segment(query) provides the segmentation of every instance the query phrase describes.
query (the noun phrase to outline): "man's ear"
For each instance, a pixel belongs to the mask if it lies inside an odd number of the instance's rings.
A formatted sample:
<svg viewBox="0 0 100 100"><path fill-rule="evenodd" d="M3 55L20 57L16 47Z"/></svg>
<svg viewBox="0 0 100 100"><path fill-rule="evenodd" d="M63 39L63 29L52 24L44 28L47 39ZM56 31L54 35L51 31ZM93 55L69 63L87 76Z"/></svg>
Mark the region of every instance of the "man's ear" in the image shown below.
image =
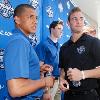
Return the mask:
<svg viewBox="0 0 100 100"><path fill-rule="evenodd" d="M66 26L70 28L70 24L68 20L66 23Z"/></svg>
<svg viewBox="0 0 100 100"><path fill-rule="evenodd" d="M67 26L70 26L70 24L68 20L66 23Z"/></svg>
<svg viewBox="0 0 100 100"><path fill-rule="evenodd" d="M20 24L20 19L17 15L16 17L15 15L14 20L16 24Z"/></svg>

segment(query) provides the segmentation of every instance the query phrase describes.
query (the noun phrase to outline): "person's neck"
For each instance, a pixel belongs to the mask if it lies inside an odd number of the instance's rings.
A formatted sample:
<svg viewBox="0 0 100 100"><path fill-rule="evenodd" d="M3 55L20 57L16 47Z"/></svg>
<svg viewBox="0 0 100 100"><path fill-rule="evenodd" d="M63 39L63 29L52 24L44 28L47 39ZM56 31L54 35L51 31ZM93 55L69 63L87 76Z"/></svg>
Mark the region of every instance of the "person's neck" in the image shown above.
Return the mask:
<svg viewBox="0 0 100 100"><path fill-rule="evenodd" d="M81 37L83 33L72 33L71 41L72 40L74 42L75 42Z"/></svg>
<svg viewBox="0 0 100 100"><path fill-rule="evenodd" d="M21 27L16 26L19 30L23 32L26 36L29 36L29 33L25 32Z"/></svg>
<svg viewBox="0 0 100 100"><path fill-rule="evenodd" d="M55 43L57 43L58 39L59 38L54 37L56 36L50 35L50 39Z"/></svg>

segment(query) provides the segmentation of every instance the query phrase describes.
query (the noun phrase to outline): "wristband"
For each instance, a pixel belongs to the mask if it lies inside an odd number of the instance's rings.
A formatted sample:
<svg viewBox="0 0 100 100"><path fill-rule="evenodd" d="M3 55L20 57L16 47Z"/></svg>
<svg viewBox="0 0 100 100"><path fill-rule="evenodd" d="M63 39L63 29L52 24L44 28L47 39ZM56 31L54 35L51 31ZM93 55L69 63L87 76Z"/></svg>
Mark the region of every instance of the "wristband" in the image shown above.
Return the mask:
<svg viewBox="0 0 100 100"><path fill-rule="evenodd" d="M85 77L84 71L81 71L82 74L82 78L84 81Z"/></svg>

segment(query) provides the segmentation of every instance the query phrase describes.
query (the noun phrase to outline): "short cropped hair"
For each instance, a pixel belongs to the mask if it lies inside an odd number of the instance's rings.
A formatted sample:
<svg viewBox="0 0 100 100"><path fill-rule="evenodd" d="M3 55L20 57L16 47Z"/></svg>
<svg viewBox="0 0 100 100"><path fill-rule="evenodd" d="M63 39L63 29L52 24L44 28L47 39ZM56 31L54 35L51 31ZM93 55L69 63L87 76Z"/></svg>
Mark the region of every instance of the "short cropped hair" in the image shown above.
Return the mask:
<svg viewBox="0 0 100 100"><path fill-rule="evenodd" d="M73 13L78 12L82 12L80 8L78 7L74 7L69 13L68 18L69 23L70 21L70 17Z"/></svg>
<svg viewBox="0 0 100 100"><path fill-rule="evenodd" d="M63 22L61 21L54 21L50 24L49 28L50 34L51 32L51 28L55 28L58 24L61 24L63 27Z"/></svg>
<svg viewBox="0 0 100 100"><path fill-rule="evenodd" d="M36 10L33 8L34 7L28 4L21 4L17 6L14 10L14 12L13 17L18 16L20 16L25 10L25 8L30 8Z"/></svg>

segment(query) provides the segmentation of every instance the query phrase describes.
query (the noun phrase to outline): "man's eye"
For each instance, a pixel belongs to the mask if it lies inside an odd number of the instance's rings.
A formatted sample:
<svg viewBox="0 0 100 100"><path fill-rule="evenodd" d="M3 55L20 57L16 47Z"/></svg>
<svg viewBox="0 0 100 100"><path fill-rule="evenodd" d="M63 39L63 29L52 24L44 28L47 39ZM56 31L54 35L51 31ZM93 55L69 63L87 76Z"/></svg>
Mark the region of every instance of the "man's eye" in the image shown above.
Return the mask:
<svg viewBox="0 0 100 100"><path fill-rule="evenodd" d="M78 19L74 17L74 18L71 19L73 20L78 20Z"/></svg>

